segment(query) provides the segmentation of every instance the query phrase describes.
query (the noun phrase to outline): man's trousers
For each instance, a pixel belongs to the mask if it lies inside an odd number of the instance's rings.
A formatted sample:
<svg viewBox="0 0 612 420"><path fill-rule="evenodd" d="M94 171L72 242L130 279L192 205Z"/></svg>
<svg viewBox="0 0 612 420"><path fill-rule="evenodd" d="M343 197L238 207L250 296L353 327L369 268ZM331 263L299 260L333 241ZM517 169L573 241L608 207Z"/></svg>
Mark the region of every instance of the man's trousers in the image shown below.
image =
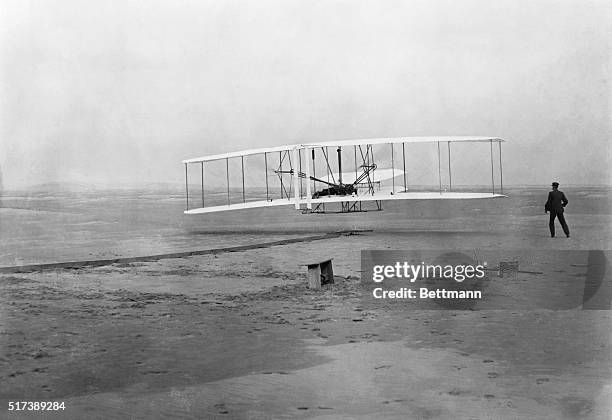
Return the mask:
<svg viewBox="0 0 612 420"><path fill-rule="evenodd" d="M549 225L551 236L554 237L555 235L555 218L558 218L564 232L568 237L570 233L569 229L564 217L564 213L562 212L557 212L553 210L551 211L550 212L550 218Z"/></svg>

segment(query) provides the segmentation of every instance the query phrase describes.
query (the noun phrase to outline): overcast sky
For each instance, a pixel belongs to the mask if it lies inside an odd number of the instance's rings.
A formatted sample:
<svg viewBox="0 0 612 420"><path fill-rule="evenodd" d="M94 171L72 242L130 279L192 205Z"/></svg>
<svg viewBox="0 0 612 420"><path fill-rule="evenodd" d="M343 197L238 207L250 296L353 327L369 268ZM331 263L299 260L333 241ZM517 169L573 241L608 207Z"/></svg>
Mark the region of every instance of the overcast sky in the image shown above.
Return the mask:
<svg viewBox="0 0 612 420"><path fill-rule="evenodd" d="M564 184L610 184L610 55L611 26L609 1L364 1L265 1L90 1L76 0L46 1L2 0L0 28L0 179L6 189L56 181L112 185L126 183L183 182L181 159L241 149L320 140L429 135L482 135L502 137L508 141L504 146L504 180L509 184L548 184L553 178Z"/></svg>

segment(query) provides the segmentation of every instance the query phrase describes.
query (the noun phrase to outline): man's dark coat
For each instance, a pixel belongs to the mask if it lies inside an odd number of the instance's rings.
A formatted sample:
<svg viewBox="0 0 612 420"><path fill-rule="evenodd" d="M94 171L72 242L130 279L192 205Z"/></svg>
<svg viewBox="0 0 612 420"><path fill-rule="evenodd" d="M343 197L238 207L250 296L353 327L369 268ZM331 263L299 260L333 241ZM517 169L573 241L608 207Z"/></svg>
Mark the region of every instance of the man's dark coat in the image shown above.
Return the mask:
<svg viewBox="0 0 612 420"><path fill-rule="evenodd" d="M565 206L569 203L563 192L558 190L554 190L549 192L547 201L545 205L545 211L553 211L556 213L563 213Z"/></svg>

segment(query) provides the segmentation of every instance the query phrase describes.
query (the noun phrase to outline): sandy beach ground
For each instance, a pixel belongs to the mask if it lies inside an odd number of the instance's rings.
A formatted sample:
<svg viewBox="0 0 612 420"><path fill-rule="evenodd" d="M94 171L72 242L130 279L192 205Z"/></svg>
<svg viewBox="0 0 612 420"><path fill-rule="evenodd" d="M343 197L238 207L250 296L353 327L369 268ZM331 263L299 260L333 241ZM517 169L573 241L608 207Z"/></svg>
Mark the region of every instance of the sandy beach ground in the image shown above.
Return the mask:
<svg viewBox="0 0 612 420"><path fill-rule="evenodd" d="M255 244L286 237L303 238L304 242L189 257L113 264L101 267L0 274L0 417L13 418L389 418L525 418L536 419L611 418L612 381L610 310L584 310L579 306L559 311L546 305L547 296L561 284L571 293L578 293L572 282L584 279L584 264L573 263L554 251L609 249L611 216L601 200L607 201L607 192L593 191L590 207L579 201L568 216L573 238L549 238L540 196L523 194L518 201L489 200L476 202L388 206L385 211L353 215L300 215L288 209L237 213L226 219L217 216L168 227L165 235L158 234L160 215L136 235L107 231L103 239L113 245L101 246L97 236L64 228L64 241L46 241L7 225L7 212L22 220L40 217L31 210L3 209L2 232L20 232L3 241L4 264L75 260L90 253L94 256L142 254L154 247L166 250L207 249L234 244ZM512 280L515 287L499 287L501 280L491 273L497 300L505 309L442 310L383 303L364 298L360 260L362 249L499 250L500 258L532 251L535 257L522 266L542 275L524 274ZM333 256L336 282L320 291L307 290L304 263ZM7 412L8 401L65 401L64 412ZM320 240L307 240L314 233L351 229L367 231ZM521 295L520 282L535 293ZM245 236L238 230L253 219ZM159 246L145 244L157 234Z"/></svg>

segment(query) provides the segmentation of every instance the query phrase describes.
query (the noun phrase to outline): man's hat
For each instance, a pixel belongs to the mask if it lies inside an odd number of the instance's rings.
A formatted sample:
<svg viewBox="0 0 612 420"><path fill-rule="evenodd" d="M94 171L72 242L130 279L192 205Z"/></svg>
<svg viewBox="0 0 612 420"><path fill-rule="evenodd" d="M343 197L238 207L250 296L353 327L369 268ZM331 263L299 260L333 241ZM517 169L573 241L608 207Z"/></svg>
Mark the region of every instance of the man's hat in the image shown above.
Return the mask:
<svg viewBox="0 0 612 420"><path fill-rule="evenodd" d="M558 187L559 185L559 183L557 182L552 182L552 186L554 187Z"/></svg>

